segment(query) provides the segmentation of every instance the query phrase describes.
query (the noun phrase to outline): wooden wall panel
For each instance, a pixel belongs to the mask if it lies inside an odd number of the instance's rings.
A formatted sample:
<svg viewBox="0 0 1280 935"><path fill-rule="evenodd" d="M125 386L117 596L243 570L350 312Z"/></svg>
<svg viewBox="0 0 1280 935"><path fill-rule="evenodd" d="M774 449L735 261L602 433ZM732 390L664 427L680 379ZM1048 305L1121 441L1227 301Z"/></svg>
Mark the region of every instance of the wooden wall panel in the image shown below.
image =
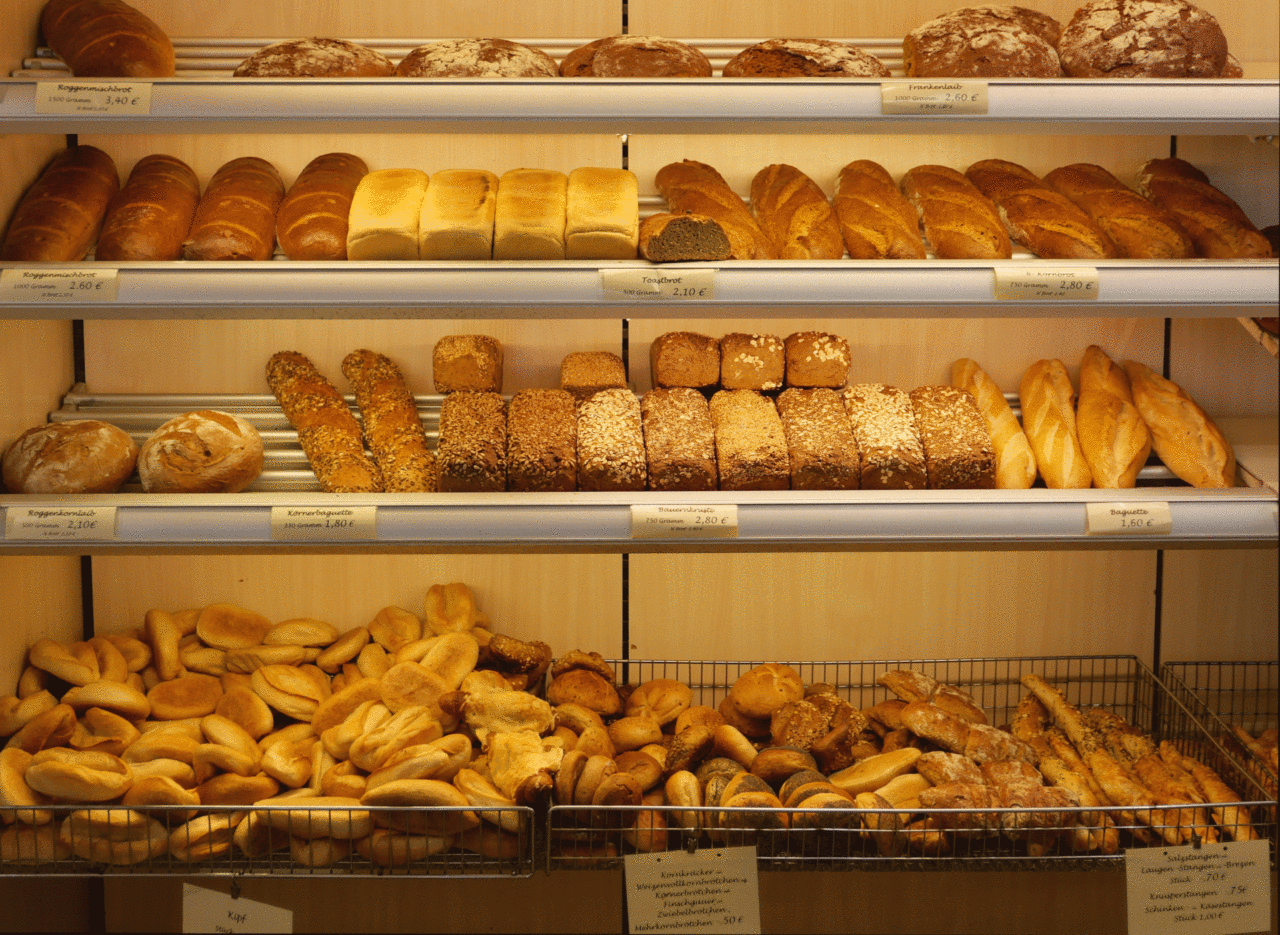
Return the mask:
<svg viewBox="0 0 1280 935"><path fill-rule="evenodd" d="M13 439L27 429L45 422L49 411L60 407L62 395L70 388L74 377L72 354L72 329L70 321L8 321L0 321L0 395L5 404L0 407L0 451L6 449Z"/></svg>
<svg viewBox="0 0 1280 935"><path fill-rule="evenodd" d="M1280 622L1278 584L1280 580L1280 556L1275 549L1264 550L1177 551L1165 553L1161 653L1163 661L1184 660L1241 661L1280 659Z"/></svg>
<svg viewBox="0 0 1280 935"><path fill-rule="evenodd" d="M1280 405L1280 380L1277 376L1277 360L1249 335L1237 319L1177 319L1172 320L1170 376L1213 415L1275 416Z"/></svg>
<svg viewBox="0 0 1280 935"><path fill-rule="evenodd" d="M0 594L5 596L0 603L0 632L3 642L0 652L0 696L12 694L27 663L27 650L36 640L47 637L65 642L79 640L83 636L79 559L73 556L0 556Z"/></svg>

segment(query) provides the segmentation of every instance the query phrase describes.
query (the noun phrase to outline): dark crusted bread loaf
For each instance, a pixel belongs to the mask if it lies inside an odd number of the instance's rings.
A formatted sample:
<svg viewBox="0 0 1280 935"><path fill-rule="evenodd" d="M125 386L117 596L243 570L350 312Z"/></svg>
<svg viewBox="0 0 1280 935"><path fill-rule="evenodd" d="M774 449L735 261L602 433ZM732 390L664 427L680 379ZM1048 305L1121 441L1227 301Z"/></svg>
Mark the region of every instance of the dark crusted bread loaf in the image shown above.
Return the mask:
<svg viewBox="0 0 1280 935"><path fill-rule="evenodd" d="M914 207L903 195L887 171L881 165L869 160L856 160L843 167L838 177L836 194L833 202L842 237L850 257L854 259L924 259L926 254L920 232L919 217Z"/></svg>
<svg viewBox="0 0 1280 935"><path fill-rule="evenodd" d="M508 489L519 492L547 491L570 492L577 489L577 447L576 402L570 393L557 389L527 389L516 393L508 406L507 433L507 455Z"/></svg>
<svg viewBox="0 0 1280 935"><path fill-rule="evenodd" d="M190 260L268 260L272 256L275 240L276 213L285 193L280 175L272 164L258 157L241 157L230 161L217 170L202 197L183 249L184 258Z"/></svg>
<svg viewBox="0 0 1280 935"><path fill-rule="evenodd" d="M590 491L637 491L646 489L647 468L640 405L633 393L625 388L602 389L588 397L578 407L578 429L579 489Z"/></svg>
<svg viewBox="0 0 1280 935"><path fill-rule="evenodd" d="M315 158L304 168L288 191L278 210L276 221L277 238L285 255L291 260L338 260L347 258L347 242L349 212L355 190L369 170L363 160L352 154L337 152L324 154Z"/></svg>
<svg viewBox="0 0 1280 935"><path fill-rule="evenodd" d="M109 204L95 251L95 260L178 260L182 254L182 246L189 232L200 197L199 181L189 166L175 157L157 154L144 157L136 163L126 183Z"/></svg>
<svg viewBox="0 0 1280 935"><path fill-rule="evenodd" d="M391 60L377 51L347 40L330 38L302 38L280 41L267 46L245 59L233 72L234 77L387 77L395 74L395 67Z"/></svg>
<svg viewBox="0 0 1280 935"><path fill-rule="evenodd" d="M429 42L410 51L396 67L395 74L401 77L556 77L558 73L557 63L550 56L538 49L505 39L469 38L465 39L448 39Z"/></svg>
<svg viewBox="0 0 1280 935"><path fill-rule="evenodd" d="M772 400L753 390L721 390L711 398L710 411L715 433L716 450L721 490L787 490L790 482L789 460L785 435L776 407Z"/></svg>
<svg viewBox="0 0 1280 935"><path fill-rule="evenodd" d="M933 19L910 31L903 39L904 69L908 77L1059 77L1061 70L1055 46L1061 27L1052 17L1024 8L1012 6L981 6L958 9Z"/></svg>
<svg viewBox="0 0 1280 935"><path fill-rule="evenodd" d="M442 404L439 419L439 441L437 446L438 488L441 492L500 492L507 488L506 439L506 403L498 393L465 390L449 393Z"/></svg>
<svg viewBox="0 0 1280 935"><path fill-rule="evenodd" d="M704 491L717 489L718 480L714 430L707 401L701 393L689 387L655 388L642 397L641 406L649 489L668 491Z"/></svg>
<svg viewBox="0 0 1280 935"><path fill-rule="evenodd" d="M664 166L655 176L656 187L666 200L669 212L677 214L690 213L711 217L719 223L731 243L731 259L777 259L777 252L772 242L760 228L747 205L729 186L719 172L710 166L696 161L686 160Z"/></svg>
<svg viewBox="0 0 1280 935"><path fill-rule="evenodd" d="M924 451L928 485L932 489L994 489L996 485L996 459L991 439L974 397L964 390L947 385L925 385L910 392L913 413Z"/></svg>
<svg viewBox="0 0 1280 935"><path fill-rule="evenodd" d="M1064 72L1071 77L1163 78L1222 78L1228 67L1227 41L1216 19L1204 10L1182 0L1090 0L1079 8L1063 30L1058 46Z"/></svg>
<svg viewBox="0 0 1280 935"><path fill-rule="evenodd" d="M834 390L823 388L810 389L788 388L777 397L777 406L787 441L792 489L823 490L857 489L860 485L860 466L857 445L852 433L849 417L839 396Z"/></svg>
<svg viewBox="0 0 1280 935"><path fill-rule="evenodd" d="M23 197L13 215L0 250L0 260L45 261L77 261L84 258L100 229L109 204L119 189L119 177L111 156L93 146L73 146L57 152L36 181Z"/></svg>
<svg viewBox="0 0 1280 935"><path fill-rule="evenodd" d="M748 47L729 60L722 70L723 77L890 77L891 71L875 56L850 44L822 39L770 39Z"/></svg>
<svg viewBox="0 0 1280 935"><path fill-rule="evenodd" d="M569 77L712 77L712 67L704 54L695 48L679 41L657 37L629 35L617 35L594 41L570 52L560 64L559 74Z"/></svg>
<svg viewBox="0 0 1280 935"><path fill-rule="evenodd" d="M1115 245L1119 258L1180 259L1194 256L1194 246L1189 235L1172 215L1125 185L1103 167L1090 164L1074 164L1054 169L1044 177L1045 183L1067 197L1090 216L1107 234Z"/></svg>
<svg viewBox="0 0 1280 935"><path fill-rule="evenodd" d="M140 11L119 0L50 0L44 7L41 16L41 28L46 42L66 63L76 77L152 78L174 76L175 58L172 43L162 28Z"/></svg>
<svg viewBox="0 0 1280 935"><path fill-rule="evenodd" d="M1193 165L1177 158L1151 159L1139 169L1137 190L1174 216L1190 235L1195 245L1197 256L1212 258L1264 258L1272 255L1270 244L1235 202L1227 195L1212 185L1207 176Z"/></svg>
<svg viewBox="0 0 1280 935"><path fill-rule="evenodd" d="M855 384L846 388L841 395L850 419L860 458L860 486L864 489L925 489L927 482L924 453L908 393L896 387L880 384Z"/></svg>

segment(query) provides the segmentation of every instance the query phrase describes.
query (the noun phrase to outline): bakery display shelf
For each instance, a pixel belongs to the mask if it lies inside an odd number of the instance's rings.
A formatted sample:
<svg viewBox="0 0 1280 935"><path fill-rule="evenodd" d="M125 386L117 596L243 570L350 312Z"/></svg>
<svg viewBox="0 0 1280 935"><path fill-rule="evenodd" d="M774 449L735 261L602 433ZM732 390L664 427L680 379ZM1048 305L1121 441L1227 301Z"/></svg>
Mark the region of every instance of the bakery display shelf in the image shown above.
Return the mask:
<svg viewBox="0 0 1280 935"><path fill-rule="evenodd" d="M1090 264L1032 258L997 261L941 260L865 261L733 261L655 265L642 261L273 261L249 262L0 263L0 316L25 319L208 318L387 318L528 317L531 309L554 307L558 318L616 317L620 308L629 317L669 318L681 312L707 317L741 317L743 307L822 307L825 315L841 317L916 317L932 315L988 317L1240 317L1275 308L1280 299L1277 260L1097 261ZM1064 275L1073 283L1048 299L995 299L997 273L1013 277L1028 269ZM707 297L634 298L610 278L621 274L626 288L649 288L640 281L654 274L659 278L684 277ZM1097 299L1069 299L1086 294L1095 269ZM85 289L86 271L101 285Z"/></svg>
<svg viewBox="0 0 1280 935"><path fill-rule="evenodd" d="M1068 839L1049 830L1013 834L1000 830L1032 812L1027 809L901 810L827 809L739 809L616 806L589 809L553 805L548 816L549 870L619 866L624 855L637 852L632 824L646 812L658 815L660 822L642 816L641 827L666 824L666 836L654 835L665 849L755 845L761 870L1123 870L1125 848L1166 845L1141 841L1132 817L1113 807L1103 808L1120 831L1120 849L1113 854L1072 852ZM993 725L1009 724L1025 691L1019 679L1033 672L1057 688L1077 707L1099 706L1122 716L1131 725L1210 766L1239 795L1257 834L1270 841L1274 867L1276 835L1274 800L1234 762L1185 705L1137 657L1100 655L1039 657L835 662L788 662L807 685L825 681L855 708L865 708L895 696L874 681L887 670L910 669L973 694ZM657 677L681 680L693 690L692 704L717 707L737 678L760 662L735 661L610 660L621 681L636 685ZM927 854L914 848L921 838L884 820L884 829L863 827L869 816L907 816L913 823L931 815L947 825L961 815L985 814L984 832L944 834L945 849ZM1069 808L1039 813L1038 822L1067 829L1089 824L1088 809ZM720 841L712 840L706 829L691 831L680 828L680 816L697 813L719 824ZM1192 823L1188 808L1169 808L1153 824Z"/></svg>
<svg viewBox="0 0 1280 935"><path fill-rule="evenodd" d="M725 78L718 76L726 60L761 39L684 39L709 56L716 78L366 79L232 78L233 68L272 39L176 38L177 78L152 80L149 113L38 114L36 83L70 78L63 64L49 49L40 49L11 71L0 106L0 132L493 132L740 133L744 131L824 133L867 132L1178 133L1267 135L1280 132L1280 109L1273 63L1249 63L1246 73L1264 78L1224 80L987 79L987 113L883 115L881 83L903 81L901 37L843 39L878 57L892 73L891 79ZM396 61L427 40L356 39ZM558 61L590 38L517 40L542 49Z"/></svg>
<svg viewBox="0 0 1280 935"><path fill-rule="evenodd" d="M335 806L330 799L324 807L308 808L306 796L291 801L201 806L197 810L177 805L148 805L144 813L113 802L88 805L58 804L15 812L16 818L0 837L0 877L80 876L286 877L296 879L371 876L387 879L511 879L531 877L546 861L535 846L535 812L527 806L477 809L452 806Z"/></svg>

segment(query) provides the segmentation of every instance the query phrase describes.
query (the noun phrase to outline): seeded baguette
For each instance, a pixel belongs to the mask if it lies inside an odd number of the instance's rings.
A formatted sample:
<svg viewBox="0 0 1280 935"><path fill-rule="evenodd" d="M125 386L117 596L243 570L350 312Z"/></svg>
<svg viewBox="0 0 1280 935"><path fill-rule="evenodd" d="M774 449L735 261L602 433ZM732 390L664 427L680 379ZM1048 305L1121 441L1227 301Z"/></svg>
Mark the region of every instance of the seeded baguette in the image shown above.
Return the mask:
<svg viewBox="0 0 1280 935"><path fill-rule="evenodd" d="M365 441L382 473L386 490L390 492L434 492L437 486L435 455L428 449L425 432L418 414L416 402L398 367L384 355L362 349L349 353L342 362L342 370L353 386L362 416Z"/></svg>

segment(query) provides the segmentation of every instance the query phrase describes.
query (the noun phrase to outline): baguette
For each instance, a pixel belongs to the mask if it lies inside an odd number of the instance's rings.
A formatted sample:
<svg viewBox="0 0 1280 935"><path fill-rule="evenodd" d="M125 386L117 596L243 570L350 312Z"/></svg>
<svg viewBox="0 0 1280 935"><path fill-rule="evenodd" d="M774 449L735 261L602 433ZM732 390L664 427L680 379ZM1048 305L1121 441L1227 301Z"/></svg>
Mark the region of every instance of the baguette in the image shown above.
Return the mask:
<svg viewBox="0 0 1280 935"><path fill-rule="evenodd" d="M1086 348L1080 367L1077 429L1082 451L1092 473L1095 486L1101 488L1132 488L1151 450L1151 434L1134 404L1128 377L1096 344Z"/></svg>
<svg viewBox="0 0 1280 935"><path fill-rule="evenodd" d="M168 155L148 155L136 163L125 185L110 201L95 252L96 260L178 260L182 254L182 246L188 235L200 197L199 181L191 168L181 160Z"/></svg>
<svg viewBox="0 0 1280 935"><path fill-rule="evenodd" d="M1131 385L1135 405L1151 433L1152 447L1163 463L1179 478L1196 487L1231 487L1235 485L1235 456L1231 444L1204 410L1178 385L1155 373L1139 362L1126 360L1123 364Z"/></svg>
<svg viewBox="0 0 1280 935"><path fill-rule="evenodd" d="M50 262L83 260L98 233L109 203L119 189L119 177L113 161L105 152L93 146L72 146L56 153L34 184L25 194L14 213L0 251L0 260Z"/></svg>
<svg viewBox="0 0 1280 935"><path fill-rule="evenodd" d="M1194 246L1189 235L1172 215L1126 186L1105 169L1096 165L1080 163L1057 168L1044 176L1044 182L1069 199L1093 219L1111 238L1119 257L1141 259L1180 259L1194 257Z"/></svg>
<svg viewBox="0 0 1280 935"><path fill-rule="evenodd" d="M777 252L771 241L763 232L746 204L728 185L720 173L710 166L689 160L678 163L667 164L655 176L656 187L666 200L670 212L674 214L690 213L711 217L723 228L731 247L731 259L778 259Z"/></svg>
<svg viewBox="0 0 1280 935"><path fill-rule="evenodd" d="M436 467L434 455L429 449L414 397L397 366L385 356L368 350L356 350L347 355L342 362L342 371L355 389L356 399L363 418L363 432L366 443L383 476L385 489L389 492L434 492L436 488Z"/></svg>
<svg viewBox="0 0 1280 935"><path fill-rule="evenodd" d="M926 238L936 257L943 259L1008 259L1013 255L1009 236L996 208L964 175L948 167L936 165L923 165L910 169L901 180L902 191L915 208L920 218Z"/></svg>
<svg viewBox="0 0 1280 935"><path fill-rule="evenodd" d="M367 166L360 157L336 151L316 157L302 170L280 205L276 221L276 232L282 250L290 260L342 260L347 258L347 237L352 199L361 180L368 172Z"/></svg>
<svg viewBox="0 0 1280 935"><path fill-rule="evenodd" d="M381 492L384 488L383 479L377 464L365 454L359 426L342 396L305 356L295 352L285 351L274 354L267 364L267 381L290 422L297 429L299 441L323 490L327 492L346 493Z"/></svg>
<svg viewBox="0 0 1280 935"><path fill-rule="evenodd" d="M119 0L51 0L44 7L41 16L41 28L46 42L63 60L77 77L116 77L139 78L172 77L175 73L175 57L172 42L161 27L140 11Z"/></svg>
<svg viewBox="0 0 1280 935"><path fill-rule="evenodd" d="M857 160L846 165L839 174L834 205L842 237L850 257L854 259L926 259L926 253L919 229L919 218L915 209L898 188L889 174L882 166L869 160Z"/></svg>
<svg viewBox="0 0 1280 935"><path fill-rule="evenodd" d="M197 209L187 241L183 244L183 257L189 260L269 260L273 254L276 215L284 193L283 183L278 172L271 163L257 157L242 157L230 161L218 169L209 183Z"/></svg>
<svg viewBox="0 0 1280 935"><path fill-rule="evenodd" d="M1235 202L1211 184L1207 176L1193 165L1177 158L1148 160L1139 170L1137 187L1139 192L1170 213L1186 229L1195 245L1197 256L1209 258L1263 258L1273 256L1270 244Z"/></svg>
<svg viewBox="0 0 1280 935"><path fill-rule="evenodd" d="M1091 487L1092 475L1080 447L1075 420L1075 392L1065 366L1060 360L1041 360L1032 365L1023 376L1019 389L1023 418L1023 426L1035 455L1040 474L1048 487L1056 489Z"/></svg>
<svg viewBox="0 0 1280 935"><path fill-rule="evenodd" d="M952 384L972 394L984 419L994 447L996 462L996 489L1028 489L1034 484L1037 474L1036 460L1027 437L999 387L977 363L967 358L961 358L954 363L952 369Z"/></svg>
<svg viewBox="0 0 1280 935"><path fill-rule="evenodd" d="M752 212L761 228L772 242L779 257L783 259L838 259L844 256L844 247L835 213L822 190L804 173L790 165L774 164L759 171L752 181L750 195Z"/></svg>

